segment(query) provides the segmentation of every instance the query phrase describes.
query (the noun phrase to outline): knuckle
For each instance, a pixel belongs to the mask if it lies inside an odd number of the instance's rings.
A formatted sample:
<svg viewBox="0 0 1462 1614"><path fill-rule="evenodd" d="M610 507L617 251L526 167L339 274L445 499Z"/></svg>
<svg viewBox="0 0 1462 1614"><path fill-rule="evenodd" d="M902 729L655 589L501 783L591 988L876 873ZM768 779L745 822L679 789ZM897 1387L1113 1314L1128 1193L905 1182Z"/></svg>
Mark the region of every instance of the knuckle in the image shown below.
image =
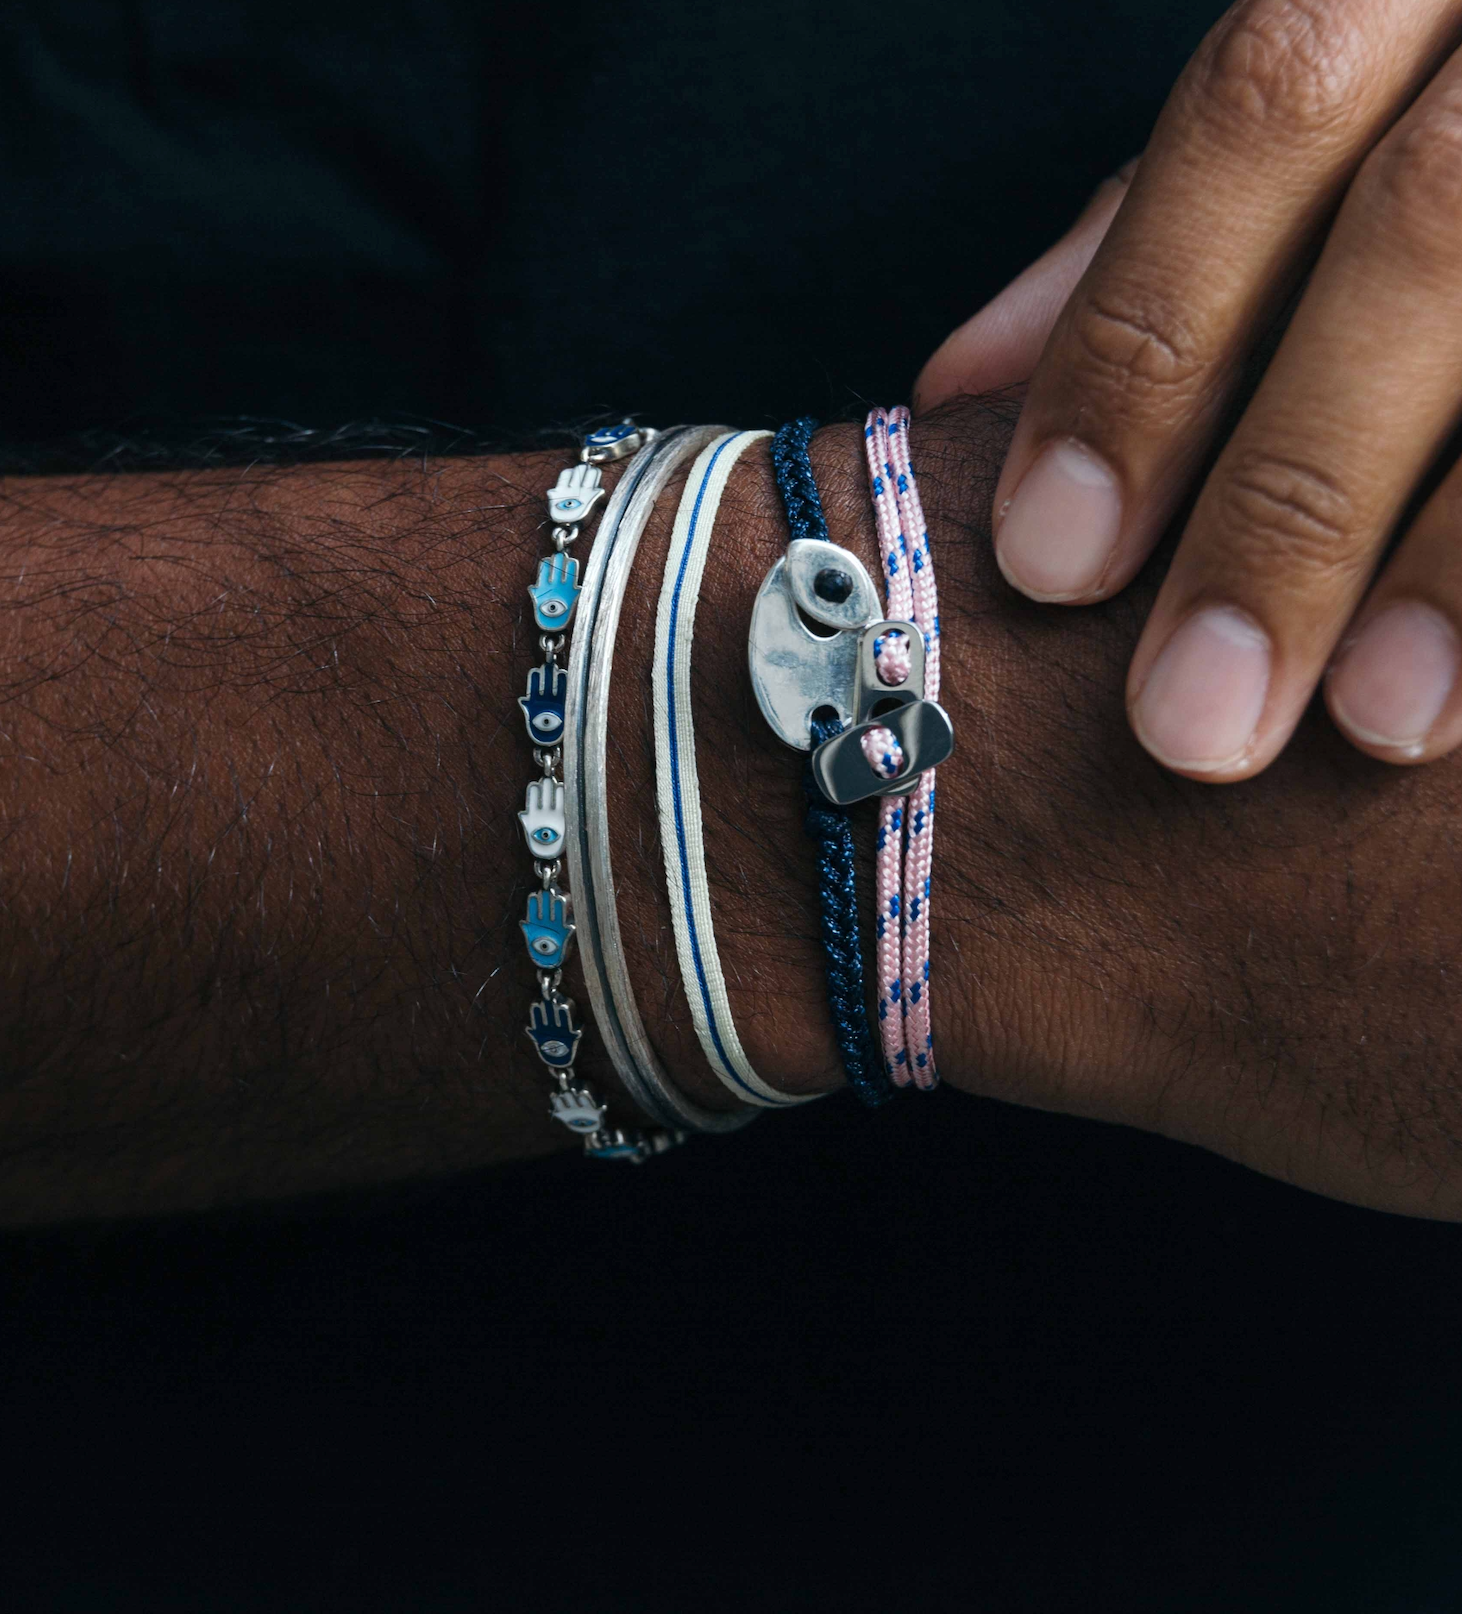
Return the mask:
<svg viewBox="0 0 1462 1614"><path fill-rule="evenodd" d="M1313 579L1317 573L1328 577L1348 573L1358 563L1355 504L1337 477L1313 465L1260 450L1246 450L1237 459L1220 482L1220 523L1226 554L1246 569Z"/></svg>
<svg viewBox="0 0 1462 1614"><path fill-rule="evenodd" d="M1390 243L1428 259L1445 254L1449 270L1454 266L1462 208L1462 95L1440 96L1434 102L1414 112L1378 146L1364 164L1357 192L1372 225L1379 223Z"/></svg>
<svg viewBox="0 0 1462 1614"><path fill-rule="evenodd" d="M1184 107L1218 123L1226 130L1312 138L1346 122L1351 115L1349 89L1364 64L1365 41L1352 22L1324 0L1249 0L1235 7L1205 39L1180 86Z"/></svg>
<svg viewBox="0 0 1462 1614"><path fill-rule="evenodd" d="M1083 390L1099 392L1109 404L1124 395L1186 393L1207 369L1197 334L1164 295L1149 286L1098 283L1082 299L1075 312L1072 328L1074 368Z"/></svg>

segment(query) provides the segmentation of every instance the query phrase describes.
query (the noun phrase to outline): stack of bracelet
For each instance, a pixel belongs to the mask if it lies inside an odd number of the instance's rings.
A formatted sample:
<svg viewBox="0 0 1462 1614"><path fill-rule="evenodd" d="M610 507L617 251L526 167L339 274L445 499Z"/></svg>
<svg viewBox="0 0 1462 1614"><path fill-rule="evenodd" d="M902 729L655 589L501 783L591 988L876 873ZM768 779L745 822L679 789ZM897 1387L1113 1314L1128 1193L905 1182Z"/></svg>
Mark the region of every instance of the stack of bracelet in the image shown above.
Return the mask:
<svg viewBox="0 0 1462 1614"><path fill-rule="evenodd" d="M805 1101L765 1082L750 1065L736 1033L715 942L703 847L689 678L695 603L722 492L738 454L764 434L681 426L660 434L629 422L588 435L578 459L547 492L553 551L541 560L530 593L542 657L520 702L541 777L529 784L520 820L541 888L530 894L522 929L540 989L526 1031L555 1082L550 1111L596 1158L641 1161L680 1142L688 1131L723 1133L745 1124L758 1110ZM939 704L939 628L932 562L907 447L908 411L872 412L865 433L889 615L881 618L873 582L857 556L830 541L808 453L815 422L799 419L776 433L771 457L791 528L788 552L767 575L753 607L749 649L753 688L768 722L784 742L806 753L807 832L818 844L819 900L833 1028L849 1084L866 1103L882 1103L896 1083L936 1084L928 1006L928 909L935 767L953 750L953 728ZM658 497L682 462L698 454L677 513L660 598L653 674L657 792L676 949L698 1039L714 1072L739 1102L735 1111L706 1109L677 1088L657 1058L640 1015L620 933L610 846L606 757L615 638L639 542ZM628 1132L608 1126L605 1103L574 1072L582 1031L574 1004L561 990L563 964L580 929L584 976L604 1046L625 1088L656 1127ZM869 1036L849 805L882 796L878 863L878 1018L884 1058L878 1069ZM598 465L635 456L603 512L600 534L581 583L578 562L567 553L606 494ZM561 877L566 855L582 908L576 925ZM582 618L566 668L563 663L576 610Z"/></svg>
<svg viewBox="0 0 1462 1614"><path fill-rule="evenodd" d="M639 1162L674 1145L680 1134L666 1129L629 1132L608 1127L604 1102L576 1075L574 1063L582 1032L574 1003L561 990L563 966L575 936L570 897L560 882L566 834L566 795L561 766L568 674L561 662L580 593L578 561L567 554L605 494L598 465L633 455L657 434L628 422L586 436L577 463L565 469L546 496L554 550L539 562L536 583L529 588L543 662L530 671L525 695L519 699L540 778L529 784L520 820L541 888L530 894L521 927L540 988L526 1030L555 1084L550 1103L552 1116L584 1139L585 1152L592 1158Z"/></svg>

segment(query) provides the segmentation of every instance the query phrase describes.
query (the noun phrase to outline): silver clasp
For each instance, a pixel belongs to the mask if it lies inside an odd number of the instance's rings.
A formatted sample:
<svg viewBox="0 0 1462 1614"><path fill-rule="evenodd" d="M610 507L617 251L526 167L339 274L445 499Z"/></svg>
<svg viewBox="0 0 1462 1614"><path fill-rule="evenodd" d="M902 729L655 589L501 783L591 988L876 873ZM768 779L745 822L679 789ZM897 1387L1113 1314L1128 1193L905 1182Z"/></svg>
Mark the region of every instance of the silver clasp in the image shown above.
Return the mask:
<svg viewBox="0 0 1462 1614"><path fill-rule="evenodd" d="M811 720L817 710L831 708L845 726L855 720L860 630L878 620L877 595L867 570L853 553L824 540L794 540L765 578L753 607L749 639L749 667L754 693L770 727L785 744L805 752L813 747ZM814 632L808 619L824 631Z"/></svg>
<svg viewBox="0 0 1462 1614"><path fill-rule="evenodd" d="M946 760L953 748L953 727L942 707L924 699L926 649L922 633L913 622L878 619L875 587L865 567L851 552L824 540L794 540L766 577L753 605L748 652L752 683L761 711L780 740L801 751L813 750L812 719L817 712L834 712L844 729L813 751L813 774L828 800L843 806L873 796L909 794L924 771ZM892 780L876 773L862 751L862 737L880 727L891 732L904 755L899 773ZM896 683L886 683L879 675L876 652L879 641L893 632L906 636L908 673Z"/></svg>
<svg viewBox="0 0 1462 1614"><path fill-rule="evenodd" d="M920 774L943 763L954 750L953 724L939 703L920 699L844 731L817 748L812 757L813 776L825 797L836 805L847 806L870 797L908 794L917 784ZM899 774L891 781L875 772L864 753L861 742L866 734L881 728L888 730L902 749L903 761Z"/></svg>

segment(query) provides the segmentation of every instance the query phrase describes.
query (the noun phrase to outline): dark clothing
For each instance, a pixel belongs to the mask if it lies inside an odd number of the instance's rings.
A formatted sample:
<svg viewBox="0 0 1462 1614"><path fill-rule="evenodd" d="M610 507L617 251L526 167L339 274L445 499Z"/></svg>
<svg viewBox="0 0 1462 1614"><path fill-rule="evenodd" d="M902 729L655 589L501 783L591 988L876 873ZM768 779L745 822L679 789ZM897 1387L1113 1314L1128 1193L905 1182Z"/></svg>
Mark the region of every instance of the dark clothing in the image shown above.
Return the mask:
<svg viewBox="0 0 1462 1614"><path fill-rule="evenodd" d="M0 115L6 138L1 320L10 385L0 389L0 436L33 441L76 429L237 413L329 426L362 414L430 416L501 436L602 410L642 409L653 420L728 418L749 425L905 396L918 365L948 330L1061 233L1094 185L1142 147L1168 86L1218 7L1212 0L1096 0L1089 4L871 3L697 5L657 0L611 9L577 0L509 7L437 0L379 4L269 0L48 0L3 23L11 60ZM866 317L870 297L895 275L908 286L902 318L882 329Z"/></svg>

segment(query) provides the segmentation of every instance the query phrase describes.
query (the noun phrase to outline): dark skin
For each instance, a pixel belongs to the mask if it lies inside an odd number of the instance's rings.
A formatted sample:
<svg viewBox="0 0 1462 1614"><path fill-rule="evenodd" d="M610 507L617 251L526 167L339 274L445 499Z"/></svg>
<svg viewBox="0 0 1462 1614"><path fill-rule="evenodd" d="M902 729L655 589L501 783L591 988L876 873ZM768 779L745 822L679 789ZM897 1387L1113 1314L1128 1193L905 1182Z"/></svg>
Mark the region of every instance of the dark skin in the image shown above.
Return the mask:
<svg viewBox="0 0 1462 1614"><path fill-rule="evenodd" d="M12 1223L171 1210L420 1176L553 1150L567 1139L545 1116L547 1085L521 1031L532 981L517 929L529 881L515 815L531 765L515 702L535 653L525 590L542 543L540 499L565 457L549 455L7 483L4 492L0 939L8 980L0 1016L0 1214ZM1412 1215L1462 1216L1461 1015L1455 1005L1462 885L1452 847L1462 780L1457 765L1387 770L1312 721L1263 778L1223 792L1165 773L1129 736L1120 679L1159 578L1079 615L1025 602L998 579L984 526L1014 410L968 401L919 421L913 442L938 563L945 636L944 692L960 741L941 778L934 912L935 1020L944 1079L971 1092L1160 1130L1322 1193ZM784 538L765 454L751 453L729 488L698 618L694 665L701 777L717 924L738 1025L752 1061L771 1079L814 1092L838 1081L822 999L809 848L801 838L798 763L761 725L742 671L749 601ZM622 920L649 1028L672 1070L704 1102L722 1102L690 1032L664 912L645 708L654 587L625 615L611 746ZM858 428L831 427L813 447L833 536L874 557ZM646 541L642 576L657 580L673 507L667 498ZM582 1069L614 1093L592 1054Z"/></svg>

